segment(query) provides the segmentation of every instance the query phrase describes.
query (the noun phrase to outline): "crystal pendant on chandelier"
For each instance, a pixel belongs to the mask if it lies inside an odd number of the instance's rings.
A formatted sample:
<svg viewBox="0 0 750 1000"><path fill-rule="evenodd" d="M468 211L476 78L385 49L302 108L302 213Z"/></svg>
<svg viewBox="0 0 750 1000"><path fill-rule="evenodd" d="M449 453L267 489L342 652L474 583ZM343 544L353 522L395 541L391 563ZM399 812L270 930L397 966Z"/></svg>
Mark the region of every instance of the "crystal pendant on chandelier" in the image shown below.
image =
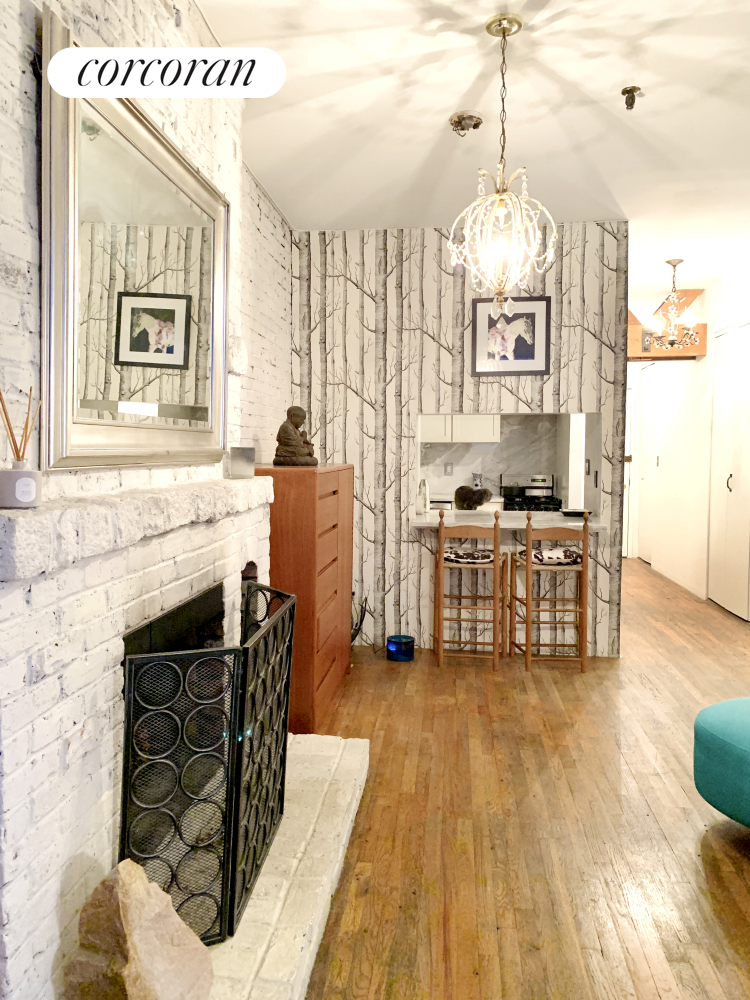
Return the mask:
<svg viewBox="0 0 750 1000"><path fill-rule="evenodd" d="M553 260L557 235L554 219L542 204L528 195L525 168L518 169L505 181L505 104L506 88L505 79L507 38L521 29L523 20L516 14L499 14L490 18L486 25L487 32L501 39L502 56L501 69L501 116L500 156L496 178L480 167L478 198L458 216L453 224L448 245L453 266L461 262L472 274L472 287L476 292L487 287L494 296L490 314L495 320L502 314L511 315L513 306L508 294L517 286L525 288L533 271L540 273L548 269ZM490 195L485 190L486 179L493 186ZM522 191L510 190L519 179Z"/></svg>

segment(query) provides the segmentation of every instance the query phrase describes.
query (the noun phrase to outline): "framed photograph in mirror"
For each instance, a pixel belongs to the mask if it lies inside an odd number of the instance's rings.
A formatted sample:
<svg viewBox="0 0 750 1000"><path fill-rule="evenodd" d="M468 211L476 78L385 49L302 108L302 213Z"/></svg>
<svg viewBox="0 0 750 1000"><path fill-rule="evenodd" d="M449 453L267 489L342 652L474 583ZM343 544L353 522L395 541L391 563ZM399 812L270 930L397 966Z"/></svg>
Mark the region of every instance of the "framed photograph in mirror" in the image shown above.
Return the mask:
<svg viewBox="0 0 750 1000"><path fill-rule="evenodd" d="M134 102L120 99L65 99L49 88L45 69L56 51L78 44L67 26L45 5L43 36L42 130L42 294L43 470L102 467L205 464L222 460L226 442L226 302L229 205L225 198Z"/></svg>
<svg viewBox="0 0 750 1000"><path fill-rule="evenodd" d="M504 314L496 319L491 316L492 298L474 298L472 304L472 339L471 374L475 377L546 375L550 373L550 351L551 331L550 320L551 298L547 296L522 296L510 298L514 308L510 315Z"/></svg>
<svg viewBox="0 0 750 1000"><path fill-rule="evenodd" d="M168 368L188 371L190 366L189 348L190 344L191 296L124 292L118 292L114 356L114 365Z"/></svg>

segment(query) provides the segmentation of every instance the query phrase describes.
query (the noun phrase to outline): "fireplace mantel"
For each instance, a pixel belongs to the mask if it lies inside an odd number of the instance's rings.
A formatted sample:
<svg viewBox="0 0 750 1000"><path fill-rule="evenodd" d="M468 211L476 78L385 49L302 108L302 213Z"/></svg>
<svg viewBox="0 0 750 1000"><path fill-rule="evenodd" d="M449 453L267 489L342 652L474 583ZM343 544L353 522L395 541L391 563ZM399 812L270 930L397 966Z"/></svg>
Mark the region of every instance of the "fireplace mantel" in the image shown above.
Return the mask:
<svg viewBox="0 0 750 1000"><path fill-rule="evenodd" d="M270 503L273 499L272 481L268 476L242 480L217 480L158 488L141 489L47 502L34 509L0 511L0 582L21 581L66 568L82 560L132 546L143 539L191 524L211 522Z"/></svg>

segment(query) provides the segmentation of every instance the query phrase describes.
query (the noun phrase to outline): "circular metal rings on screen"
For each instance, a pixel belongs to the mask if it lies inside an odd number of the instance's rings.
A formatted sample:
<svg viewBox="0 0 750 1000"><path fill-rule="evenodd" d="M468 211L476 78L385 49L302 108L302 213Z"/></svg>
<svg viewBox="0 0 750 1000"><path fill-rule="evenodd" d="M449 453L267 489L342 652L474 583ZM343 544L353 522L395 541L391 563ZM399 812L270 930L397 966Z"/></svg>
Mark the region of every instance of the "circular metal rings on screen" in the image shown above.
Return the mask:
<svg viewBox="0 0 750 1000"><path fill-rule="evenodd" d="M204 892L211 887L221 870L222 861L217 851L211 848L198 848L187 852L177 865L176 882L180 889L188 893Z"/></svg>
<svg viewBox="0 0 750 1000"><path fill-rule="evenodd" d="M130 787L131 798L139 806L145 809L151 809L165 805L173 796L178 787L179 779L177 767L171 761L162 759L150 761L138 767L131 778Z"/></svg>
<svg viewBox="0 0 750 1000"><path fill-rule="evenodd" d="M203 847L217 840L224 830L224 815L220 806L215 802L207 800L201 800L194 803L187 808L180 819L180 837L188 847Z"/></svg>
<svg viewBox="0 0 750 1000"><path fill-rule="evenodd" d="M141 858L152 858L162 855L169 847L177 832L177 823L172 813L165 809L161 808L146 811L138 815L130 825L128 832L128 841L131 852Z"/></svg>
<svg viewBox="0 0 750 1000"><path fill-rule="evenodd" d="M216 899L211 895L203 893L199 893L190 896L177 907L177 913L199 937L207 933L213 926L219 913L219 905Z"/></svg>
<svg viewBox="0 0 750 1000"><path fill-rule="evenodd" d="M229 728L229 722L226 714L221 708L215 705L202 705L190 713L185 720L184 725L183 738L186 745L192 750L198 752L205 752L214 750L218 747L227 739Z"/></svg>
<svg viewBox="0 0 750 1000"><path fill-rule="evenodd" d="M180 779L183 790L191 799L202 799L214 796L222 787L226 780L226 766L222 757L215 753L201 753L191 758L184 766Z"/></svg>
<svg viewBox="0 0 750 1000"><path fill-rule="evenodd" d="M218 657L206 657L195 662L189 669L185 679L185 687L191 699L199 704L209 704L221 698L226 692L231 681L231 671L224 660Z"/></svg>
<svg viewBox="0 0 750 1000"><path fill-rule="evenodd" d="M166 708L175 702L182 690L182 674L176 664L165 660L148 664L140 669L135 682L135 695L138 702L146 709L161 709Z"/></svg>
<svg viewBox="0 0 750 1000"><path fill-rule="evenodd" d="M148 759L157 759L165 756L175 750L180 738L180 720L172 711L148 711L137 722L133 731L133 742L140 755Z"/></svg>
<svg viewBox="0 0 750 1000"><path fill-rule="evenodd" d="M175 873L170 863L165 859L161 857L152 857L143 862L143 868L146 874L148 881L156 884L165 892L169 892L175 879Z"/></svg>

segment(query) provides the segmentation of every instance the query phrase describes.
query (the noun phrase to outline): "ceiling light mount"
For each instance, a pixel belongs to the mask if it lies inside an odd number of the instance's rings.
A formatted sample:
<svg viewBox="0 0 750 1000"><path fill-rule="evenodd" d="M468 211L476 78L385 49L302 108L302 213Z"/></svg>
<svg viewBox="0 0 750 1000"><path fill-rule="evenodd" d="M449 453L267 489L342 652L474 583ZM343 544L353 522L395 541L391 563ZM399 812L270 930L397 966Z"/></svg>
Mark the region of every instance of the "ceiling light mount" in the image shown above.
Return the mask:
<svg viewBox="0 0 750 1000"><path fill-rule="evenodd" d="M513 13L501 13L491 16L486 22L485 28L487 32L494 37L500 37L504 36L509 37L519 32L523 26L523 20L520 15Z"/></svg>
<svg viewBox="0 0 750 1000"><path fill-rule="evenodd" d="M454 132L461 137L464 137L469 131L478 129L483 123L483 117L476 112L468 111L459 111L450 116L449 122Z"/></svg>
<svg viewBox="0 0 750 1000"><path fill-rule="evenodd" d="M636 97L642 93L640 86L629 86L622 89L621 93L625 98L625 103L626 109L631 110L633 109L635 105Z"/></svg>

